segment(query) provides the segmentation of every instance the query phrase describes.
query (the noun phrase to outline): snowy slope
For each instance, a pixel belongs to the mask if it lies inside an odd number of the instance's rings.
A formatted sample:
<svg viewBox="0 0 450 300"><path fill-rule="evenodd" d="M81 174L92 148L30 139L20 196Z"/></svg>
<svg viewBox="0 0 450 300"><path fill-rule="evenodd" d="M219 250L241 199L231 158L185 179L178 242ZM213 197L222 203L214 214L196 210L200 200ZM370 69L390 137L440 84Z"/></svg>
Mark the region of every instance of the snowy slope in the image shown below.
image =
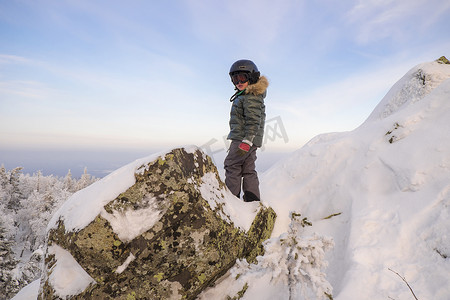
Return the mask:
<svg viewBox="0 0 450 300"><path fill-rule="evenodd" d="M389 268L404 276L419 299L450 300L450 166L450 66L432 62L415 67L397 82L364 123L352 132L326 134L316 137L290 157L262 175L261 185L265 203L273 207L279 216L273 236L277 236L289 228L289 211L296 211L309 219L314 226L307 228L305 234L316 233L334 238L335 248L328 253L327 277L334 289L334 299L414 299L411 292L401 278L392 272ZM323 218L338 213L342 214L327 219ZM248 293L243 299L253 299Z"/></svg>
<svg viewBox="0 0 450 300"><path fill-rule="evenodd" d="M308 295L310 299L318 299L332 285L334 300L385 299L414 299L406 283L394 271L405 278L419 299L450 300L450 160L450 66L432 62L416 66L397 82L361 126L350 132L322 134L260 176L263 203L272 207L278 215L272 238L266 243L266 254L257 266L241 261L214 287L201 294L198 299L226 299L227 295L232 297L245 290L242 299L307 299L302 295ZM113 183L124 173L128 179L140 161L116 171L104 184ZM307 222L291 222L292 211L300 215L313 225L302 228ZM76 212L79 207L72 200L58 214L64 216L64 211ZM71 228L81 228L87 219L81 218ZM93 194L101 186L97 185L90 189ZM306 285L316 285L313 289L303 289ZM298 244L290 243L293 236ZM13 299L34 299L17 297ZM48 226L54 226L54 220ZM297 258L293 265L293 257Z"/></svg>

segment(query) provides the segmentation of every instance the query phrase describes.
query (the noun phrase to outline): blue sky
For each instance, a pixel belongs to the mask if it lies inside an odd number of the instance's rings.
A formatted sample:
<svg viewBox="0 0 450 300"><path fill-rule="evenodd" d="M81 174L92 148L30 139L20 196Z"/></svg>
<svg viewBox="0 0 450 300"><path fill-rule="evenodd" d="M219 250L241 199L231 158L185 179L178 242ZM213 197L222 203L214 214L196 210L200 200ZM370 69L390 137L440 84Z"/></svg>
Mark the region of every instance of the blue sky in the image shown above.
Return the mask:
<svg viewBox="0 0 450 300"><path fill-rule="evenodd" d="M0 149L145 149L193 144L200 146L218 140L210 146L215 149L224 148L223 136L227 134L230 104L228 100L234 90L228 76L229 65L241 58L252 59L270 82L266 103L268 119L281 119L288 139L279 138L266 145L268 150L289 151L297 149L314 136L321 133L352 130L364 121L393 84L416 64L434 60L443 55L449 56L450 0L309 1L305 0L255 1L105 1L18 1L0 0Z"/></svg>

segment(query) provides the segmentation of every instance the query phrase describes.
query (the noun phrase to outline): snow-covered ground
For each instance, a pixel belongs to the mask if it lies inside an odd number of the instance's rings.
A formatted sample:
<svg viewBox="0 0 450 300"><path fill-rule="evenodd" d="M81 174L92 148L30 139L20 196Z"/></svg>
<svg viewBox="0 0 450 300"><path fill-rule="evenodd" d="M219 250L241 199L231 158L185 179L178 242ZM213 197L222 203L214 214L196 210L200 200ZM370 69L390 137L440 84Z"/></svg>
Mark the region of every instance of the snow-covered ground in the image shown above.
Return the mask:
<svg viewBox="0 0 450 300"><path fill-rule="evenodd" d="M354 131L319 135L290 156L260 175L263 203L273 208L278 215L272 237L266 244L266 254L257 266L241 261L214 287L200 295L199 299L221 299L228 295L233 296L247 287L242 299L316 299L332 291L333 298L338 300L367 299L414 299L412 290L419 299L448 300L450 296L450 168L450 66L432 62L416 66L394 85L366 121ZM116 191L117 180L123 173L127 179L126 184L130 186L130 170L135 170L135 164L123 168L88 189ZM36 299L37 283L33 283L12 299ZM61 208L59 215L66 216L77 212L78 207L71 207L70 201ZM88 219L78 218L69 227L74 229L83 227ZM102 206L95 206L93 210L98 213ZM113 195L108 194L103 201L108 201ZM54 226L54 219L49 226Z"/></svg>
<svg viewBox="0 0 450 300"><path fill-rule="evenodd" d="M290 157L263 174L261 182L265 203L273 207L279 217L273 234L274 238L287 230L289 223L288 215L290 211L296 211L309 219L314 226L307 228L305 234L317 233L332 237L335 243L334 249L328 253L327 277L333 287L333 299L413 299L411 291L393 270L405 277L419 299L450 299L450 79L450 66L433 62L417 66L396 83L370 116L360 127L350 132L319 135ZM323 218L337 213L341 214L328 219Z"/></svg>
<svg viewBox="0 0 450 300"><path fill-rule="evenodd" d="M327 279L333 288L333 297L338 300L369 299L414 299L412 292L400 276L404 278L419 299L450 300L450 66L433 62L416 66L397 82L361 126L350 132L322 134L316 137L289 157L275 165L261 176L261 186L264 203L274 208L278 217L272 237L273 241L288 231L291 223L290 214L296 212L309 220L313 226L306 226L301 234L304 240L315 235L334 239L334 248L325 252L329 266L325 271ZM238 292L247 281L248 288L242 299L304 299L301 293L289 291L287 274L285 280L273 280L282 277L278 272L290 272L279 260L279 269L252 268L236 282L231 276L223 280L218 286L204 294L204 299L232 291ZM279 246L279 258L287 248ZM313 293L310 299L318 298Z"/></svg>

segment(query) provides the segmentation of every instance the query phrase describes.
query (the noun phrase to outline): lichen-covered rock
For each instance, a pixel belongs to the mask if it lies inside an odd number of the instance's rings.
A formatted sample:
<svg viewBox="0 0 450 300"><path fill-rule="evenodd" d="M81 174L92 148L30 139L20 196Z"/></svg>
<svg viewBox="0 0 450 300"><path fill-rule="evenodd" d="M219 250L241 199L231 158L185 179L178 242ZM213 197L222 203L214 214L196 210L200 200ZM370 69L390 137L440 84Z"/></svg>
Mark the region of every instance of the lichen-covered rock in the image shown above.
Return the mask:
<svg viewBox="0 0 450 300"><path fill-rule="evenodd" d="M436 60L438 63L445 64L450 64L450 62L445 56L441 56L440 58Z"/></svg>
<svg viewBox="0 0 450 300"><path fill-rule="evenodd" d="M209 157L197 148L189 150L179 148L134 168L135 183L109 201L98 201L101 205L100 213L83 228L72 227L70 210L80 202L70 199L49 229L44 275L41 281L40 299L194 299L203 290L234 265L237 258L247 258L250 262L263 252L262 242L270 236L276 216L273 210L256 203L243 203L229 192L219 178L216 168Z"/></svg>

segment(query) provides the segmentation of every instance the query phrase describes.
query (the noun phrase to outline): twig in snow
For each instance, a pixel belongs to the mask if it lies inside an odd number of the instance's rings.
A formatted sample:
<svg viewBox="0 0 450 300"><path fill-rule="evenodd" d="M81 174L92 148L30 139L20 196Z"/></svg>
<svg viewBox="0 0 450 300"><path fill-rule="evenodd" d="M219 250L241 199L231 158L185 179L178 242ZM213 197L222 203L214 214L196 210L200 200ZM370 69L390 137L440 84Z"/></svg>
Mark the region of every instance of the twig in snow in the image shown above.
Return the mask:
<svg viewBox="0 0 450 300"><path fill-rule="evenodd" d="M342 214L342 212L338 212L340 213L335 213L328 216L322 219L326 220L324 219L329 219L333 217L338 216Z"/></svg>
<svg viewBox="0 0 450 300"><path fill-rule="evenodd" d="M387 269L399 276L406 284L410 290L416 300L418 300L418 299L414 293L414 292L411 287L408 283L404 277L403 277L398 273L389 268Z"/></svg>

